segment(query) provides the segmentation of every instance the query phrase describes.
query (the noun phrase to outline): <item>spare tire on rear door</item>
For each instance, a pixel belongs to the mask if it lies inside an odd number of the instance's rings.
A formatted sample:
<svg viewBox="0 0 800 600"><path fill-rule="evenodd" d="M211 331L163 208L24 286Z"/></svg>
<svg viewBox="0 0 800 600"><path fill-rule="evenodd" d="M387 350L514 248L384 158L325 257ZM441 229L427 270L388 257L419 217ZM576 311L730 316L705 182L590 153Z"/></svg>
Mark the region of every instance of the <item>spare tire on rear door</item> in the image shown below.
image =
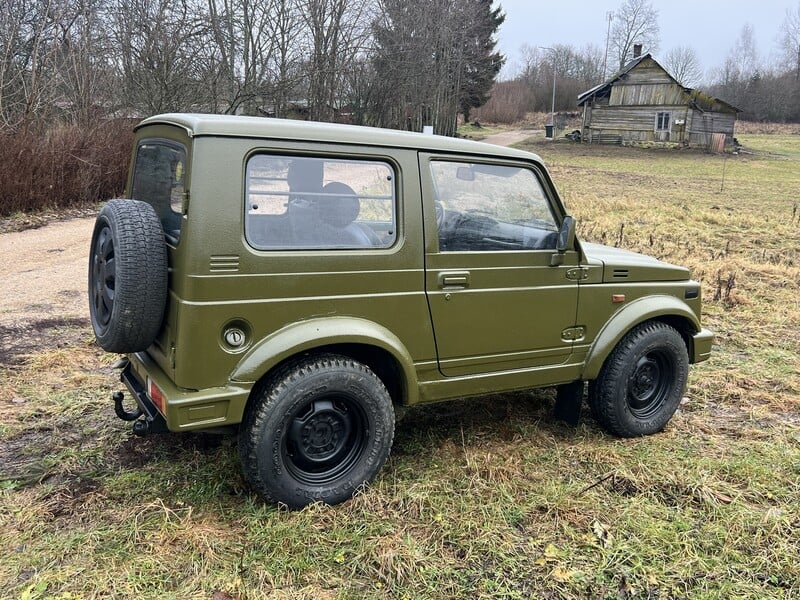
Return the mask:
<svg viewBox="0 0 800 600"><path fill-rule="evenodd" d="M103 206L96 220L92 237L89 267L89 298L91 322L98 344L108 352L129 353L144 350L153 343L162 325L167 295L167 258L164 234L160 220L152 206L144 202L126 199L114 199Z"/></svg>

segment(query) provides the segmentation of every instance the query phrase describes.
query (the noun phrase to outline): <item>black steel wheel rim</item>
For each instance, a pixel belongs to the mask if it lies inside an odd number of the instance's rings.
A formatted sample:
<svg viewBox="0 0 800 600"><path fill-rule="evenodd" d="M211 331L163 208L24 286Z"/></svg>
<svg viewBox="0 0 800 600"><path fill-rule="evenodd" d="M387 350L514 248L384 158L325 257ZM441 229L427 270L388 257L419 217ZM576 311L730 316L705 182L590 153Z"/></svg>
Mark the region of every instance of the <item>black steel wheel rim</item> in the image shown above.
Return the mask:
<svg viewBox="0 0 800 600"><path fill-rule="evenodd" d="M110 227L106 225L100 231L96 239L92 256L92 303L95 321L100 326L104 328L110 324L115 294L116 278L115 256L113 240L113 236Z"/></svg>
<svg viewBox="0 0 800 600"><path fill-rule="evenodd" d="M307 402L295 413L289 422L282 447L286 466L295 478L307 484L322 485L332 483L352 469L362 455L367 445L367 419L358 402L349 396L339 395L330 395Z"/></svg>
<svg viewBox="0 0 800 600"><path fill-rule="evenodd" d="M660 350L654 350L642 356L637 362L628 383L627 390L627 403L631 413L636 417L642 419L649 419L656 415L670 394L673 384L674 362L668 353Z"/></svg>

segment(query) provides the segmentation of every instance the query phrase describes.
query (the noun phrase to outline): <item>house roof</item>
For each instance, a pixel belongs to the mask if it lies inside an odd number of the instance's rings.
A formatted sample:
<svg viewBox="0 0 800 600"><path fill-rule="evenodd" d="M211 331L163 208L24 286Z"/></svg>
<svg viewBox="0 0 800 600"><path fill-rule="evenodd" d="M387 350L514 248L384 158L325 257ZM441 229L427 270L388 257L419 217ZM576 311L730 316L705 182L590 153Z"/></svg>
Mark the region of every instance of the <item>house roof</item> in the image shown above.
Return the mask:
<svg viewBox="0 0 800 600"><path fill-rule="evenodd" d="M619 71L614 74L604 82L580 94L579 93L577 105L580 106L595 95L607 93L614 84L624 78L624 76L640 64L647 59L651 60L677 85L681 87L688 96L687 100L700 110L707 111L713 103L717 103L729 109L738 113L743 111L727 102L704 93L698 90L681 85L649 52L629 62Z"/></svg>

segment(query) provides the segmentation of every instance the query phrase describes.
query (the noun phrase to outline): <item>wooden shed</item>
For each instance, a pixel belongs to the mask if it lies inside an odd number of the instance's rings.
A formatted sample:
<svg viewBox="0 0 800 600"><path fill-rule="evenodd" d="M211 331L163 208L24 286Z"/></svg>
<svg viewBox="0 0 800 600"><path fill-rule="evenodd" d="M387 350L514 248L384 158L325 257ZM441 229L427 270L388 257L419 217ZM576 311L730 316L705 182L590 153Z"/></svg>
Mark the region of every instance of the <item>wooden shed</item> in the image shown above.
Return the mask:
<svg viewBox="0 0 800 600"><path fill-rule="evenodd" d="M683 86L668 73L649 53L634 59L607 81L579 95L578 106L583 108L582 139L591 143L618 143L673 142L692 146L722 149L722 145L733 143L734 128L739 109L725 102L697 90Z"/></svg>

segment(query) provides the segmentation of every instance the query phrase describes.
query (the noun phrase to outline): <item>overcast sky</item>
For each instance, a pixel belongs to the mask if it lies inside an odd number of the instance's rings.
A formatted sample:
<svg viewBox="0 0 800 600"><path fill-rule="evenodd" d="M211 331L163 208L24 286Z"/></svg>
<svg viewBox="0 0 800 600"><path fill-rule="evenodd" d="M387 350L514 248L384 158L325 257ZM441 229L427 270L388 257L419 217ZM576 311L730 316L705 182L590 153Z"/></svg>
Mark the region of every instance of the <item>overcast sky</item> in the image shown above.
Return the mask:
<svg viewBox="0 0 800 600"><path fill-rule="evenodd" d="M710 79L710 72L721 66L734 45L744 25L748 23L753 26L759 59L765 62L775 59L778 54L778 36L787 9L797 9L800 0L677 0L661 1L655 0L651 3L658 10L661 42L655 57L660 57L676 46L692 46L699 56L706 79ZM606 13L617 9L623 0L497 0L506 14L506 19L500 30L498 38L500 50L508 57L503 77L512 77L520 64L520 48L524 43L533 46L551 46L555 44L568 44L581 48L590 42L604 50L607 26Z"/></svg>

